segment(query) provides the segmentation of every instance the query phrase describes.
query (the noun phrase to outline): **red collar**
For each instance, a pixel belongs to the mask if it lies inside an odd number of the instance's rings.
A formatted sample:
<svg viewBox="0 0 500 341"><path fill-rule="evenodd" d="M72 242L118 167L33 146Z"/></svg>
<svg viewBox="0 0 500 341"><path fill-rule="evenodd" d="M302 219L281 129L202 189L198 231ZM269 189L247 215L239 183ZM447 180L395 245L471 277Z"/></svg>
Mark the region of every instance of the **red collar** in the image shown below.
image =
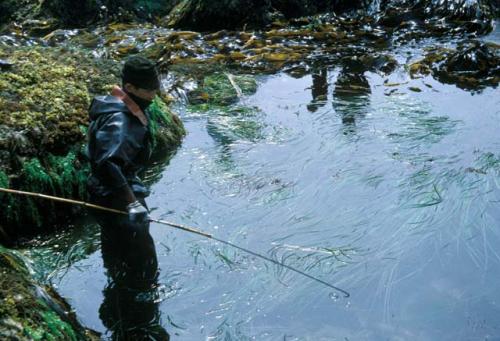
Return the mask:
<svg viewBox="0 0 500 341"><path fill-rule="evenodd" d="M140 108L127 94L127 93L117 86L115 86L112 91L111 95L123 101L132 114L139 119L141 123L145 126L147 126L148 122L147 118L144 113Z"/></svg>

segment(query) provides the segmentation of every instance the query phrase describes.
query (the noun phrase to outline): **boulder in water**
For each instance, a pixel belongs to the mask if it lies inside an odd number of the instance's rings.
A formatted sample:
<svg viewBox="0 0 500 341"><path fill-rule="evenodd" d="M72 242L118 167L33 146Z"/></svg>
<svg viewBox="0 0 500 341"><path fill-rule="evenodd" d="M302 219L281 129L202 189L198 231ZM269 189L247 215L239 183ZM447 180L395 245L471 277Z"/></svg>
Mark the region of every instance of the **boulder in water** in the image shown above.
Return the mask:
<svg viewBox="0 0 500 341"><path fill-rule="evenodd" d="M306 16L314 15L327 12L343 13L345 12L368 7L368 1L358 0L335 0L331 1L327 0L271 0L272 7L283 13L288 18L296 18Z"/></svg>
<svg viewBox="0 0 500 341"><path fill-rule="evenodd" d="M181 28L187 28L202 31L208 31L227 28L242 28L247 25L258 26L270 22L268 15L271 8L269 0L220 0L216 1L198 0L182 0L171 12L167 20L167 25L172 27Z"/></svg>
<svg viewBox="0 0 500 341"><path fill-rule="evenodd" d="M459 87L467 90L478 91L483 89L488 86L497 87L500 81L500 46L477 41L473 41L468 43L460 45L457 49L445 49L439 48L429 52L423 59L414 63L409 66L410 74L414 77L419 74L430 74L443 83L455 84Z"/></svg>
<svg viewBox="0 0 500 341"><path fill-rule="evenodd" d="M231 29L242 28L246 26L261 27L272 22L275 24L282 25L279 20L274 20L278 17L291 18L295 18L327 12L336 12L341 13L345 11L366 7L366 1L359 1L337 0L333 1L321 0L221 0L217 1L199 0L182 0L171 12L167 19L167 25L172 27L205 31L211 31L221 29Z"/></svg>
<svg viewBox="0 0 500 341"><path fill-rule="evenodd" d="M99 1L91 0L82 0L78 1L68 0L44 0L41 7L43 11L51 14L59 20L64 27L83 27L97 21L102 21L106 22L111 21L131 21L137 19L143 19L150 20L167 14L179 0L141 0L137 1L129 0L103 0Z"/></svg>

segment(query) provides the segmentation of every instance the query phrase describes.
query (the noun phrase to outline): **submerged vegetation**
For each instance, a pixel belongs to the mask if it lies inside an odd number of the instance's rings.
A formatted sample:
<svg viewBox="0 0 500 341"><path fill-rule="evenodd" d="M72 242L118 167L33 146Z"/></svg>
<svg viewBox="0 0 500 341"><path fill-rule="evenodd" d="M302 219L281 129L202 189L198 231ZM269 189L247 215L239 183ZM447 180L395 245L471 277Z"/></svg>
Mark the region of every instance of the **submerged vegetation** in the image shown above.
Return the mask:
<svg viewBox="0 0 500 341"><path fill-rule="evenodd" d="M226 73L217 73L204 77L197 89L189 93L190 103L194 104L203 103L207 103L215 105L227 105L235 103L238 99L238 97L255 93L257 89L257 84L252 76L237 75L233 75Z"/></svg>

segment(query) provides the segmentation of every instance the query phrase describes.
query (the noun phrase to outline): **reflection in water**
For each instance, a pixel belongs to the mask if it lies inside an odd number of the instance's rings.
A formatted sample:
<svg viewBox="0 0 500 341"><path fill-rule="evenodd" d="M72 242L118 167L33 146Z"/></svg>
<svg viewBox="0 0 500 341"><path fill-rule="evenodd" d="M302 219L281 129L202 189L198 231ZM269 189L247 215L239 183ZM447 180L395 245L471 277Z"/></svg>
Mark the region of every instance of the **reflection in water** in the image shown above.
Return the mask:
<svg viewBox="0 0 500 341"><path fill-rule="evenodd" d="M345 134L353 133L355 131L356 119L362 118L367 114L370 101L371 90L368 81L364 75L363 72L351 67L344 67L338 76L333 93L333 107L340 116L345 128Z"/></svg>
<svg viewBox="0 0 500 341"><path fill-rule="evenodd" d="M103 323L112 335L111 340L169 340L169 335L161 325L157 290L158 286L158 266L156 252L153 240L148 231L134 232L118 222L127 218L110 214L108 215L99 215L98 220L103 227L101 231L102 255L108 278L107 284L103 291L104 299L99 310L99 314Z"/></svg>
<svg viewBox="0 0 500 341"><path fill-rule="evenodd" d="M217 145L220 146L220 155L216 162L228 170L234 168L232 157L232 146L239 141L257 142L265 138L264 132L265 126L261 121L261 113L258 108L253 107L235 106L221 110L215 110L208 112L209 116L207 122L207 131Z"/></svg>
<svg viewBox="0 0 500 341"><path fill-rule="evenodd" d="M313 83L311 89L312 96L313 98L311 102L307 107L310 112L314 112L320 107L324 106L326 103L328 90L328 86L327 77L328 73L326 68L322 68L319 70L313 71L312 76L312 81Z"/></svg>

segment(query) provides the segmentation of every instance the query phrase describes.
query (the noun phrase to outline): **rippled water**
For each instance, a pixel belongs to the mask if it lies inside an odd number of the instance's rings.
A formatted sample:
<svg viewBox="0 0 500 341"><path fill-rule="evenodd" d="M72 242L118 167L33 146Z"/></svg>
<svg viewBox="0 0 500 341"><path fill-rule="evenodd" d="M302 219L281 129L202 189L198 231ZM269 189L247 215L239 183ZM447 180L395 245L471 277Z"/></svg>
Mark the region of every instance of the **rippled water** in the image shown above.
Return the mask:
<svg viewBox="0 0 500 341"><path fill-rule="evenodd" d="M168 165L159 164L153 174L149 204L155 216L200 228L216 236L270 256L343 288L351 294L349 298L310 280L243 253L202 238L158 225L151 226L161 270L157 301L162 325L174 340L464 340L500 339L500 293L497 286L500 279L500 154L500 96L497 88L473 94L428 78L410 80L402 69L387 77L368 72L354 75L327 65L297 78L285 73L258 77L259 91L231 107L205 111L178 105L189 134ZM106 280L99 244L99 229L90 223L81 223L73 232L54 238L29 252L37 259L41 277L49 280L69 301L85 326L106 333L99 312Z"/></svg>

